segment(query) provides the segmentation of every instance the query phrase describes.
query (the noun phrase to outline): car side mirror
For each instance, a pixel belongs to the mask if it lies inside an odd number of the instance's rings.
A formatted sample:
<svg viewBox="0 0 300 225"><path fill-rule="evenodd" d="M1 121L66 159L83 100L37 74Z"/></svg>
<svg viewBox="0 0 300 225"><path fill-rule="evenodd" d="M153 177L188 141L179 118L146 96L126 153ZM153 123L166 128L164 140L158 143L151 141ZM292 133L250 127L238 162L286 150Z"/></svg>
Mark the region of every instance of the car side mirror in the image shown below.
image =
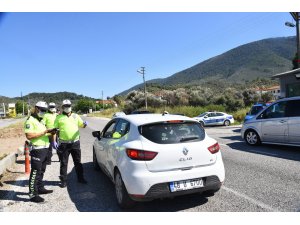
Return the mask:
<svg viewBox="0 0 300 225"><path fill-rule="evenodd" d="M204 116L205 119L209 117L208 116Z"/></svg>
<svg viewBox="0 0 300 225"><path fill-rule="evenodd" d="M99 131L93 131L92 133L93 137L95 137L99 139L100 141L101 137L101 132Z"/></svg>

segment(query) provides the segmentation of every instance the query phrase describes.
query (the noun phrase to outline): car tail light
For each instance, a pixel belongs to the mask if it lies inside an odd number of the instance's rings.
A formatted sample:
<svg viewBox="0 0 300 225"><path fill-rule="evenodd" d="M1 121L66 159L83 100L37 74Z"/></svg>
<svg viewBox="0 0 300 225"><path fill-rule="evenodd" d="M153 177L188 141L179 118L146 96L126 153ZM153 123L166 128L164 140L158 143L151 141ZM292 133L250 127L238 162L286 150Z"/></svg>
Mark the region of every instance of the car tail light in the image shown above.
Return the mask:
<svg viewBox="0 0 300 225"><path fill-rule="evenodd" d="M215 144L209 147L208 148L209 151L213 154L217 153L220 149L220 147L218 143L215 143Z"/></svg>
<svg viewBox="0 0 300 225"><path fill-rule="evenodd" d="M135 160L149 161L155 158L158 153L156 152L140 150L132 149L126 149L127 156L132 159Z"/></svg>

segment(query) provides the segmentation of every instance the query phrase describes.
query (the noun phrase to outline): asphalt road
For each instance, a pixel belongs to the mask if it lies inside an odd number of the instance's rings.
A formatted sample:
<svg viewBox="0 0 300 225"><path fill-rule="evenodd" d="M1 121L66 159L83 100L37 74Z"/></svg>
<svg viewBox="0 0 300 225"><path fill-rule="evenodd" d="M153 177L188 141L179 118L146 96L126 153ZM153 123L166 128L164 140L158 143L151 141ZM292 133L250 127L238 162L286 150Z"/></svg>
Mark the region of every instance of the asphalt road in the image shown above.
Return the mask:
<svg viewBox="0 0 300 225"><path fill-rule="evenodd" d="M2 128L18 122L24 120L24 118L20 118L22 119L0 119L0 128Z"/></svg>
<svg viewBox="0 0 300 225"><path fill-rule="evenodd" d="M190 211L195 212L201 211L216 212L252 212L285 211L300 212L300 149L291 147L267 146L251 147L245 144L240 136L240 127L210 127L205 129L209 135L217 140L220 144L226 171L226 180L220 191L213 196L208 198L196 194L169 199L157 200L151 202L141 203L129 211L152 212ZM118 206L116 201L113 184L103 173L95 171L92 166L92 146L94 139L90 133L94 130L101 130L107 122L96 118L86 118L89 123L87 128L81 130L82 160L88 185L77 184L72 160L69 161L68 188L61 189L58 185L59 165L55 154L52 163L47 169L44 180L47 188L55 190L53 194L44 196L47 201L43 204L36 204L28 201L28 195L27 176L20 176L17 181L6 181L4 187L0 189L1 196L0 211L29 211L34 212L49 211L53 212L60 211L66 212L77 211L97 211L104 212L111 211L115 212L122 211Z"/></svg>

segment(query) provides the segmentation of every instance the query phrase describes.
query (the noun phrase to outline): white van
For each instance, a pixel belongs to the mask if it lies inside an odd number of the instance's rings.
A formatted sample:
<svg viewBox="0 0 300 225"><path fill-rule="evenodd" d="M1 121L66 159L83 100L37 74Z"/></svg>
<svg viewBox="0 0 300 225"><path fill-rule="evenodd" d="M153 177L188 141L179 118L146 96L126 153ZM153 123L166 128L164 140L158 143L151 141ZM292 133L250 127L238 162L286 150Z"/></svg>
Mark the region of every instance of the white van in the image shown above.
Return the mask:
<svg viewBox="0 0 300 225"><path fill-rule="evenodd" d="M241 135L243 139L245 139L246 143L250 145L258 145L262 143L271 144L287 145L296 146L300 146L300 96L294 97L281 99L273 103L251 119L245 122L241 130Z"/></svg>

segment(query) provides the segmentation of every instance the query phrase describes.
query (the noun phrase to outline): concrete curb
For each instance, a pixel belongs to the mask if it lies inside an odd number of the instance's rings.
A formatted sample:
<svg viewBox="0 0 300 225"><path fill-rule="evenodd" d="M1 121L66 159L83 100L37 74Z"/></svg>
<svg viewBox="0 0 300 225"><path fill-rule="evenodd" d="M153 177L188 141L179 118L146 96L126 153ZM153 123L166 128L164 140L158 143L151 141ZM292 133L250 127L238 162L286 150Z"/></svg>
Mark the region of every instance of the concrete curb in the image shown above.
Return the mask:
<svg viewBox="0 0 300 225"><path fill-rule="evenodd" d="M12 166L16 161L16 153L12 153L10 154L1 160L0 161L0 175L4 173L8 167Z"/></svg>

